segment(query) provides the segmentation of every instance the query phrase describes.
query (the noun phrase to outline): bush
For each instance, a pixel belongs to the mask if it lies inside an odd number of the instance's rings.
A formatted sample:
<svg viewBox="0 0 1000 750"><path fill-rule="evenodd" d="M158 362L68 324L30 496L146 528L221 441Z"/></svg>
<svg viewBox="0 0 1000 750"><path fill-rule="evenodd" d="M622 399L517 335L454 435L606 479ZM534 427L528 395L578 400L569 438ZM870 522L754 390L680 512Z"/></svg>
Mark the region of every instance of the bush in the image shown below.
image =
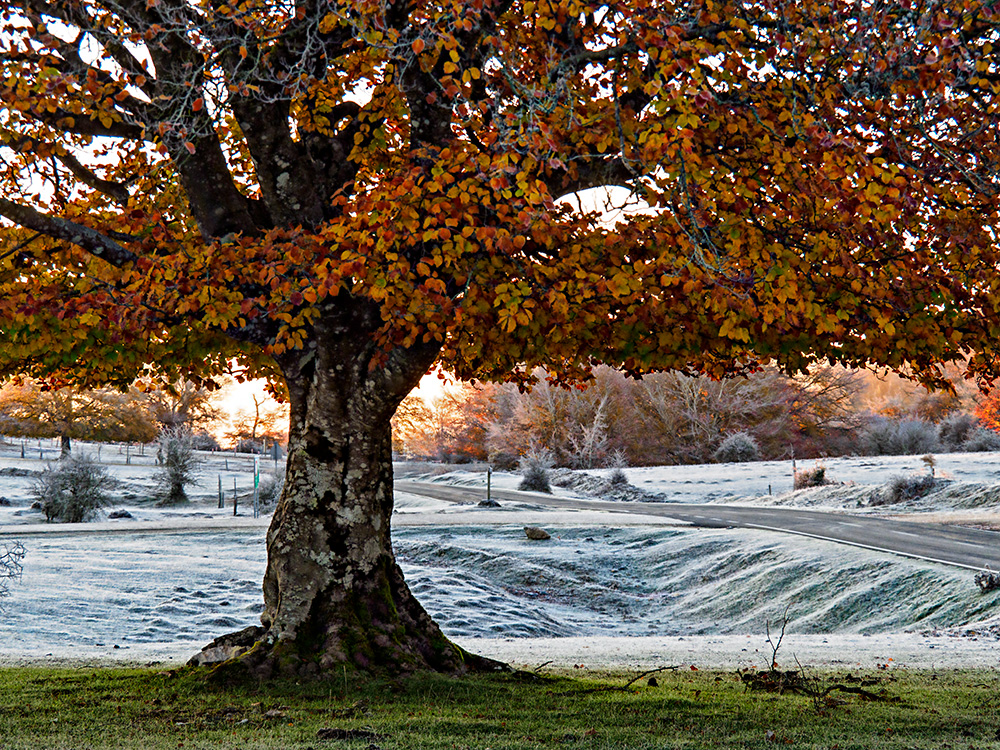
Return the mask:
<svg viewBox="0 0 1000 750"><path fill-rule="evenodd" d="M607 479L608 486L617 487L628 485L628 479L623 469L628 466L627 458L624 452L620 450L616 450L612 455L608 465L613 468Z"/></svg>
<svg viewBox="0 0 1000 750"><path fill-rule="evenodd" d="M958 451L963 450L963 444L968 440L979 425L978 419L973 415L967 413L955 412L944 418L939 424L937 430L938 441L942 449L948 451Z"/></svg>
<svg viewBox="0 0 1000 750"><path fill-rule="evenodd" d="M272 474L261 474L258 489L258 499L261 507L269 508L275 506L280 498L285 482L285 473L283 469L278 469Z"/></svg>
<svg viewBox="0 0 1000 750"><path fill-rule="evenodd" d="M32 495L40 505L48 521L58 521L70 523L77 523L89 520L95 516L99 510L110 503L110 488L114 485L114 481L103 467L87 457L70 457L62 460L54 466L50 465L40 476L32 490Z"/></svg>
<svg viewBox="0 0 1000 750"><path fill-rule="evenodd" d="M873 505L896 504L914 500L926 495L936 486L937 480L931 475L925 474L921 475L896 476L892 478L875 500L871 501Z"/></svg>
<svg viewBox="0 0 1000 750"><path fill-rule="evenodd" d="M517 488L522 491L529 491L542 492L550 494L552 493L547 470L540 467L535 466L525 469L523 478Z"/></svg>
<svg viewBox="0 0 1000 750"><path fill-rule="evenodd" d="M743 462L760 460L760 451L758 443L752 436L745 432L737 432L726 437L713 455L716 462Z"/></svg>
<svg viewBox="0 0 1000 750"><path fill-rule="evenodd" d="M793 487L796 490L823 486L829 483L825 473L827 467L818 465L808 469L796 470L794 474Z"/></svg>
<svg viewBox="0 0 1000 750"><path fill-rule="evenodd" d="M217 439L212 434L203 431L192 433L192 446L194 450L205 451L221 451L221 446Z"/></svg>
<svg viewBox="0 0 1000 750"><path fill-rule="evenodd" d="M529 451L520 461L520 468L523 478L517 489L524 491L533 491L551 494L551 488L548 474L548 470L555 464L551 450L532 447Z"/></svg>
<svg viewBox="0 0 1000 750"><path fill-rule="evenodd" d="M161 467L156 475L158 486L156 492L159 505L172 505L187 502L185 487L194 481L196 469L199 462L194 454L193 437L189 431L179 428L164 431L161 436L158 452L158 461Z"/></svg>
<svg viewBox="0 0 1000 750"><path fill-rule="evenodd" d="M863 452L868 455L915 455L935 452L938 446L937 427L929 421L918 419L889 419L880 417L874 419L861 430L859 441Z"/></svg>
<svg viewBox="0 0 1000 750"><path fill-rule="evenodd" d="M972 430L964 442L960 445L960 450L966 452L993 452L1000 451L1000 434L992 430L982 427L978 427Z"/></svg>
<svg viewBox="0 0 1000 750"><path fill-rule="evenodd" d="M512 471L517 469L519 465L519 459L515 454L507 452L502 451L491 453L487 459L494 469L502 471Z"/></svg>
<svg viewBox="0 0 1000 750"><path fill-rule="evenodd" d="M612 470L607 479L608 486L616 487L628 485L628 479L622 468L617 467Z"/></svg>

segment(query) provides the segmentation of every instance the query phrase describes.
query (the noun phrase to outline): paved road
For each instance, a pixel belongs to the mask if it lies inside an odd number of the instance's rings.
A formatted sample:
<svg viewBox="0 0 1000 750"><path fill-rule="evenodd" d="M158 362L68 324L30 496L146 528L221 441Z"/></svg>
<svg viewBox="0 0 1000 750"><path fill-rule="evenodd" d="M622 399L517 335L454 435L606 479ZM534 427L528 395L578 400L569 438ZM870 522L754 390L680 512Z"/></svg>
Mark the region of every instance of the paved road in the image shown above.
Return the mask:
<svg viewBox="0 0 1000 750"><path fill-rule="evenodd" d="M868 516L782 508L664 503L639 503L565 499L505 490L492 490L492 498L554 508L608 511L668 517L709 528L750 528L784 532L975 570L990 569L1000 572L1000 532L937 524L900 521ZM477 502L487 494L484 488L448 486L424 482L395 481L396 490L458 503Z"/></svg>

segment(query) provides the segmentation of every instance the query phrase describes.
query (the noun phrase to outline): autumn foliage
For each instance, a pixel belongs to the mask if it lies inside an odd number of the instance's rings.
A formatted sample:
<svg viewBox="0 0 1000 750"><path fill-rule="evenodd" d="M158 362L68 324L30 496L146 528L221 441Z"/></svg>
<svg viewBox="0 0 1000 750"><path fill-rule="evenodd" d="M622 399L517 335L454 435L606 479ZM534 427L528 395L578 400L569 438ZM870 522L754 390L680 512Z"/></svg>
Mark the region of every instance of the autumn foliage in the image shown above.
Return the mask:
<svg viewBox="0 0 1000 750"><path fill-rule="evenodd" d="M994 390L982 398L976 409L976 414L981 424L991 430L1000 431L1000 391Z"/></svg>
<svg viewBox="0 0 1000 750"><path fill-rule="evenodd" d="M0 213L25 229L6 231L1 303L6 368L120 382L151 364L206 375L232 355L266 373L271 356L308 345L315 319L344 297L372 299L380 318L372 333L387 351L425 340L443 347L441 359L461 376L508 377L526 364L557 364L556 376L582 374L594 358L632 370L696 367L721 374L756 356L797 368L815 357L913 367L928 377L935 362L972 350L977 368L991 364L996 330L997 29L992 3L876 4L669 2L588 6L584 3L455 1L441 4L304 4L293 18L271 2L204 3L198 14L167 0L120 8L114 1L48 4L25 0L9 4L3 23L4 187ZM557 200L568 191L621 184L650 211L614 228ZM275 148L297 156L282 170ZM88 53L86 34L104 45Z"/></svg>

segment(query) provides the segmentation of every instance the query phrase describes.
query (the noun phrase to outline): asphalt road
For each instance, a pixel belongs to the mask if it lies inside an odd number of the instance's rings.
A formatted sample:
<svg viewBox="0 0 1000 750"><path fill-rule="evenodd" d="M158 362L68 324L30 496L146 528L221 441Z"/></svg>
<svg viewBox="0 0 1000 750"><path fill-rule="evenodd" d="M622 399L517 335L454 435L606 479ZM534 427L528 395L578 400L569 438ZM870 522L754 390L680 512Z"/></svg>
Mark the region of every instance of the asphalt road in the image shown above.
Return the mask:
<svg viewBox="0 0 1000 750"><path fill-rule="evenodd" d="M975 570L990 569L1000 572L1000 532L939 524L902 521L869 516L784 508L664 503L640 503L566 499L530 493L493 489L491 495L498 501L512 501L550 508L607 511L667 517L709 528L750 528L789 533ZM486 496L485 488L459 487L419 482L395 481L396 490L457 503L477 502Z"/></svg>

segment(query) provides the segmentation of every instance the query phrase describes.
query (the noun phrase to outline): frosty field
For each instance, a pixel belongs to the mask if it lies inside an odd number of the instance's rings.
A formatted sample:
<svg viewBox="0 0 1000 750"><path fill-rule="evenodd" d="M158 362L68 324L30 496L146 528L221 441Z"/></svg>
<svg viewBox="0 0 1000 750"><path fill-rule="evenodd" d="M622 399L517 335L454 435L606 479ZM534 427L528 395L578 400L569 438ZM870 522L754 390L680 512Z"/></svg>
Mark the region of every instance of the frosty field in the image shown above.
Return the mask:
<svg viewBox="0 0 1000 750"><path fill-rule="evenodd" d="M980 594L969 571L770 532L694 528L636 516L545 511L526 502L488 511L473 505L455 505L401 493L397 498L394 545L410 586L449 635L479 651L515 661L632 665L671 659L713 665L760 663L765 629L788 612L787 652L818 662L994 665L1000 593ZM106 445L102 456L120 483L121 503L135 518L72 526L40 523L40 513L29 510L31 477L4 476L13 468L37 470L44 465L7 445L0 460L0 492L12 505L0 508L0 542L20 538L27 548L22 581L12 584L0 620L0 665L50 659L147 661L185 658L216 636L255 623L260 612L266 518L252 519L247 494L252 482L247 457L207 455L191 505L163 510L146 503L154 469L151 455L125 458ZM790 462L628 469L632 484L670 500L799 504L845 511L847 498L896 474L922 470L919 457L884 459L839 459L826 462L833 479L852 478L855 484L781 496L790 486ZM955 476L955 486L979 487L976 508L964 508L986 526L996 520L996 493L982 488L1000 477L1000 458L993 454L939 455L938 470ZM465 471L423 477L452 484L484 484L486 476ZM911 515L949 513L947 492L937 504L898 509ZM522 532L526 523L546 526L554 538L532 543ZM494 487L516 487L515 475L493 474ZM232 518L233 478L240 494L240 517ZM226 509L216 508L219 477L226 492Z"/></svg>

